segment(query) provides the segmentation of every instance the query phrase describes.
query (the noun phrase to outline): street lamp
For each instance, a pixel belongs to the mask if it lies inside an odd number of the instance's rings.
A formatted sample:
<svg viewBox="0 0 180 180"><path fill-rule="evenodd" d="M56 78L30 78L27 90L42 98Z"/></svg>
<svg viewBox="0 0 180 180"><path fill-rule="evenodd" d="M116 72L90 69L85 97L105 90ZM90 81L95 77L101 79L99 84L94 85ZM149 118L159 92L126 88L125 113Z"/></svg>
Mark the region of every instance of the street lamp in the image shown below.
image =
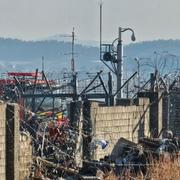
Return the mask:
<svg viewBox="0 0 180 180"><path fill-rule="evenodd" d="M117 89L118 93L117 95L117 99L121 99L123 97L122 95L122 91L121 87L123 84L123 54L122 39L122 33L126 31L130 31L132 32L131 39L133 41L135 41L136 40L134 32L131 28L123 28L119 27L119 37L117 38L118 42L117 47Z"/></svg>

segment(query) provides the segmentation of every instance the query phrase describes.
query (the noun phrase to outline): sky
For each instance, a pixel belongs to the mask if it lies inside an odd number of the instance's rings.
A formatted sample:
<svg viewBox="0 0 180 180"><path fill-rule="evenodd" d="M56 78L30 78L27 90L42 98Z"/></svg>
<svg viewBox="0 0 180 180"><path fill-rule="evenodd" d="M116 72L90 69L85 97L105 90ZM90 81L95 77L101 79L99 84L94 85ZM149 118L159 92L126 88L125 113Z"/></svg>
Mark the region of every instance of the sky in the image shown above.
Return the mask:
<svg viewBox="0 0 180 180"><path fill-rule="evenodd" d="M72 28L75 27L75 33L77 34L77 38L81 40L86 40L99 41L99 0L0 0L0 37L8 37L17 38L25 40L34 40L39 39L57 34L69 34L72 32ZM179 19L180 15L180 0L103 0L103 41L113 41L118 35L118 27L123 27L124 28L131 27L135 32L137 42L141 41L163 39L180 39L180 23ZM123 35L123 39L125 43L130 43L130 32L125 32Z"/></svg>

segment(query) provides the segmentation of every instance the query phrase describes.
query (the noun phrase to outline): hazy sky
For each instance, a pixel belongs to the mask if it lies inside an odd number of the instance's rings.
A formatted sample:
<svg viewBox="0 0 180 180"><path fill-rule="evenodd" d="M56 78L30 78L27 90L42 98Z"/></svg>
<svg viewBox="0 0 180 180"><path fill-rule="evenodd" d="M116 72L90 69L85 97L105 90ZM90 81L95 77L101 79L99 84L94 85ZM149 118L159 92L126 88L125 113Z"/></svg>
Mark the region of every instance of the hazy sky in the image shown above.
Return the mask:
<svg viewBox="0 0 180 180"><path fill-rule="evenodd" d="M24 39L37 39L57 34L66 34L71 33L73 25L74 26L78 39L85 40L99 40L99 0L0 0L0 36L5 37L12 37ZM126 27L132 27L136 33L137 41L160 39L180 39L180 0L104 0L103 7L103 39L105 40L110 41L117 37L119 26ZM123 38L128 44L130 35L127 31L126 33L123 33Z"/></svg>

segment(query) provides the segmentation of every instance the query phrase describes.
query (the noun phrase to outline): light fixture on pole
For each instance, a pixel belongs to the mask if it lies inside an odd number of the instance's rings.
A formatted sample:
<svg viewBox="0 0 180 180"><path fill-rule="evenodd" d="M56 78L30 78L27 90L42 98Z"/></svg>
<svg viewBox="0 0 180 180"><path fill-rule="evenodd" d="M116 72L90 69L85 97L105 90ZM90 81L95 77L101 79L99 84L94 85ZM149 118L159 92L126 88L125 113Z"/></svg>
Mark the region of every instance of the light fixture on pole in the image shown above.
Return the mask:
<svg viewBox="0 0 180 180"><path fill-rule="evenodd" d="M119 34L117 48L117 90L119 90L119 91L116 98L117 98L117 100L121 99L123 96L121 87L123 84L123 53L122 38L122 33L126 31L130 31L132 32L131 39L133 41L135 41L136 40L134 32L131 28L123 28L119 27Z"/></svg>

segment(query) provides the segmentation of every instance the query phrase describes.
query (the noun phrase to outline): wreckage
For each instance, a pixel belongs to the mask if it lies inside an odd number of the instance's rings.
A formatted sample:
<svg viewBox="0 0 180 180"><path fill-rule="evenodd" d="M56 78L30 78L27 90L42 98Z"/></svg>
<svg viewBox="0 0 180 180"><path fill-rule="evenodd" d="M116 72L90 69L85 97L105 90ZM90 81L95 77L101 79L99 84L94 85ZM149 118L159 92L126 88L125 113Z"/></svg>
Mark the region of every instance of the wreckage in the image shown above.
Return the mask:
<svg viewBox="0 0 180 180"><path fill-rule="evenodd" d="M179 94L180 84L180 77L178 73L172 78L166 74L161 76L157 68L150 75L149 79L141 82L139 63L138 66L138 71L133 73L123 84L122 75L122 46L121 33L127 30L132 31L132 40L135 40L134 31L130 28L119 28L119 37L114 40L112 44L100 44L100 59L107 67L111 72L105 74L102 70L94 74L89 78L80 81L76 72L73 66L71 72L63 74L59 79L49 79L45 71L39 72L38 69L33 73L13 72L8 72L6 78L0 79L0 96L3 103L17 103L19 107L19 114L15 111L3 110L7 112L7 119L6 134L13 134L12 138L17 135L17 128L19 133L19 129L22 136L21 140L25 143L29 150L28 158L20 158L27 160L25 177L32 179L57 179L61 177L75 179L104 179L108 174L113 172L118 177L125 177L127 171L135 177L140 173L146 174L153 161L168 159L173 161L177 159L180 153L180 129L179 112L180 98ZM13 142L4 135L9 143L8 145L16 144L16 146L6 150L13 158L15 155L17 144ZM14 124L20 124L16 129L16 135L14 132ZM115 75L117 82L114 84L112 73ZM25 154L21 147L21 155ZM72 66L75 60L72 57ZM75 44L73 38L72 46ZM71 36L74 37L74 30ZM29 163L31 167L28 171ZM24 135L27 139L23 140ZM118 39L116 48L115 44Z"/></svg>
<svg viewBox="0 0 180 180"><path fill-rule="evenodd" d="M119 137L115 146L111 140L96 138L97 136L92 135L93 123L82 117L82 104L80 101L75 107L73 103L71 112L74 116L69 119L58 112L56 114L56 118L52 119L51 113L41 112L37 112L37 114L26 121L21 121L21 130L24 132L29 132L32 138L33 156L34 155L31 173L31 177L47 177L51 179L55 179L59 177L66 177L64 178L72 177L78 179L84 179L92 177L100 178L105 177L108 172L113 172L118 176L123 176L127 171L133 174L137 174L141 173L146 174L148 166L151 166L152 161L163 159L165 158L171 160L177 159L180 151L180 145L179 147L180 140L178 137L174 136L172 132L165 129L161 131L158 138L141 137L136 143L124 138ZM107 154L103 158L97 159L93 158L94 154L92 153L103 153ZM84 110L84 116L90 113L84 109ZM114 148L110 151L108 150L109 146ZM109 132L105 132L106 135Z"/></svg>
<svg viewBox="0 0 180 180"><path fill-rule="evenodd" d="M167 131L168 127L166 121L166 116L167 110L162 108L162 104L166 108L167 96L166 92L162 93L153 90L155 87L148 92L143 91L136 93L138 97L132 100L126 99L122 99L118 101L119 105L113 106L100 102L95 102L89 99L88 94L93 88L94 79L90 82L89 87L84 89L78 95L71 91L73 100L69 105L50 108L51 106L44 104L45 98L57 95L57 86L53 84L55 81L49 81L45 75L43 75L45 80L39 84L35 84L38 77L33 74L36 79L30 83L19 76L25 74L18 74L18 78L14 77L14 81L9 84L7 80L7 85L1 93L2 100L6 102L15 102L19 103L20 109L20 130L22 133L29 134L31 138L32 154L32 158L31 169L29 169L29 177L34 178L43 178L58 179L60 176L66 178L71 177L79 179L96 178L104 178L109 172L113 172L118 176L122 176L128 172L135 174L141 173L146 174L148 167L151 166L152 161L167 158L170 160L178 158L179 154L179 139L177 127L170 128L174 131ZM34 104L36 97L45 96ZM170 114L167 122L172 124L171 116ZM27 99L26 105L21 103L28 97L30 101ZM95 77L101 80L100 73ZM81 102L76 99L78 96L82 98ZM152 82L156 81L152 75ZM171 98L174 96L174 90ZM43 93L40 96L39 92ZM178 135L173 135L174 132ZM100 81L102 86L104 84ZM10 93L12 91L17 93Z"/></svg>

